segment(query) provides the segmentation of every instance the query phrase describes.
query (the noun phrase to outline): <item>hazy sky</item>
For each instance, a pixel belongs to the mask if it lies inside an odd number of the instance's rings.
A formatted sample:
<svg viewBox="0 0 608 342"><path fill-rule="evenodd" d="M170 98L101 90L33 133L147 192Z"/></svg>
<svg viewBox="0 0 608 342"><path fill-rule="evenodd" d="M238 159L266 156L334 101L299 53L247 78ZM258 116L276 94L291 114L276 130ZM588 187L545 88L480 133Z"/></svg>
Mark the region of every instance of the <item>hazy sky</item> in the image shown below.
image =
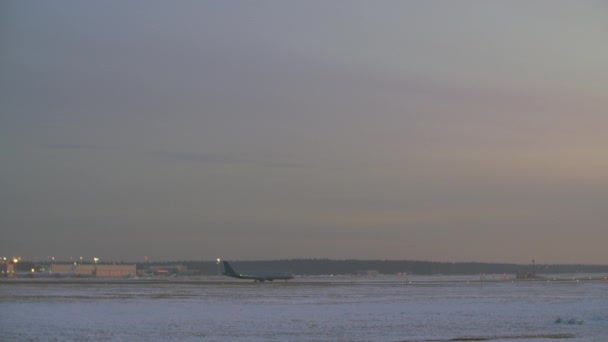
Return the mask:
<svg viewBox="0 0 608 342"><path fill-rule="evenodd" d="M314 258L402 259L536 263L608 263L608 5L602 1L428 1L274 1L1 1L0 12L0 255L34 258L79 256L118 260L176 260Z"/></svg>

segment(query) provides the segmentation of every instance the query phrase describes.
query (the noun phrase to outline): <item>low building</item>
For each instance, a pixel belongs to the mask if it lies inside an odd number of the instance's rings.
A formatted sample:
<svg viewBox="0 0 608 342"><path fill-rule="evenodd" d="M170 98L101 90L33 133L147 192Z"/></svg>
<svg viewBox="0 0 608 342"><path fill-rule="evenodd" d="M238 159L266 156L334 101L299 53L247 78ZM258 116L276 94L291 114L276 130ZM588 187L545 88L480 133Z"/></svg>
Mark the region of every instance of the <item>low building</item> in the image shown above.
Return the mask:
<svg viewBox="0 0 608 342"><path fill-rule="evenodd" d="M128 264L126 265L96 265L96 277L131 277L136 275L136 264Z"/></svg>
<svg viewBox="0 0 608 342"><path fill-rule="evenodd" d="M148 265L143 269L140 270L140 275L163 275L168 276L182 274L186 274L190 273L187 268L187 266L176 264L172 265Z"/></svg>
<svg viewBox="0 0 608 342"><path fill-rule="evenodd" d="M104 277L127 277L136 275L136 265L134 264L121 265L89 264L51 264L50 274L61 274L79 276Z"/></svg>
<svg viewBox="0 0 608 342"><path fill-rule="evenodd" d="M14 273L14 263L11 262L6 260L0 260L0 276L6 276L13 275Z"/></svg>

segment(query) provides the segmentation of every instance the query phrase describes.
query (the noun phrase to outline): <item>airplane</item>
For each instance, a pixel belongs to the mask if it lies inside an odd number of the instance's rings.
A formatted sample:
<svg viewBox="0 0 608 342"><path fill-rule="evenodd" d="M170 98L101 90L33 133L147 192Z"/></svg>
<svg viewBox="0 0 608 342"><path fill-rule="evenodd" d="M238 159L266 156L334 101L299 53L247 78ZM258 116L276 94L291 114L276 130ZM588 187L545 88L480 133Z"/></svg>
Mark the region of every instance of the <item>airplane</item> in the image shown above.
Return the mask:
<svg viewBox="0 0 608 342"><path fill-rule="evenodd" d="M292 273L282 272L253 272L245 274L246 273L239 273L235 272L227 261L223 261L225 272L222 274L224 275L240 279L252 279L256 282L272 281L276 279L286 281L295 277Z"/></svg>

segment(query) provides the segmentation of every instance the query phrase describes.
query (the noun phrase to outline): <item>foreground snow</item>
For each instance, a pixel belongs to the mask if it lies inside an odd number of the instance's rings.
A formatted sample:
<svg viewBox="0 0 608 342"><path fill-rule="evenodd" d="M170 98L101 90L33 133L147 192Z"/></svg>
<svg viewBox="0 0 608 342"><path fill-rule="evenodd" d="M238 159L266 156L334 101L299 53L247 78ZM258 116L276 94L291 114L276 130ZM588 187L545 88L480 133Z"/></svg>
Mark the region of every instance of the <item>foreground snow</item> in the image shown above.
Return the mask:
<svg viewBox="0 0 608 342"><path fill-rule="evenodd" d="M44 282L20 283L0 282L0 340L159 341L172 340L249 341L382 341L439 340L482 338L494 340L592 340L603 341L608 334L608 284L601 281L493 281L480 282L478 278L431 277L381 278L316 278L300 279L287 283L254 283L225 281L160 283L78 283Z"/></svg>

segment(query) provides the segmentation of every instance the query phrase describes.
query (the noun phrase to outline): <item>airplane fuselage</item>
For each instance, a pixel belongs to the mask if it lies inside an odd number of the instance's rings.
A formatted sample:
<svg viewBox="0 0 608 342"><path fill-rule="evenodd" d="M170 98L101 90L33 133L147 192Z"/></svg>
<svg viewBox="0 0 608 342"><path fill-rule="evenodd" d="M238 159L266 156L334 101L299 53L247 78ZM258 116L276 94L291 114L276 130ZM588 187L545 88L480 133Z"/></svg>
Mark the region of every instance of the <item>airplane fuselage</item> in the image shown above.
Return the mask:
<svg viewBox="0 0 608 342"><path fill-rule="evenodd" d="M286 273L249 273L247 274L239 274L235 276L231 275L227 275L237 278L242 279L250 279L261 282L265 281L282 280L287 280L295 278L292 274Z"/></svg>
<svg viewBox="0 0 608 342"><path fill-rule="evenodd" d="M259 282L278 280L289 280L294 278L293 274L285 272L255 272L243 273L235 272L232 268L228 262L224 261L224 266L225 270L224 275L232 277L239 279L250 279Z"/></svg>

